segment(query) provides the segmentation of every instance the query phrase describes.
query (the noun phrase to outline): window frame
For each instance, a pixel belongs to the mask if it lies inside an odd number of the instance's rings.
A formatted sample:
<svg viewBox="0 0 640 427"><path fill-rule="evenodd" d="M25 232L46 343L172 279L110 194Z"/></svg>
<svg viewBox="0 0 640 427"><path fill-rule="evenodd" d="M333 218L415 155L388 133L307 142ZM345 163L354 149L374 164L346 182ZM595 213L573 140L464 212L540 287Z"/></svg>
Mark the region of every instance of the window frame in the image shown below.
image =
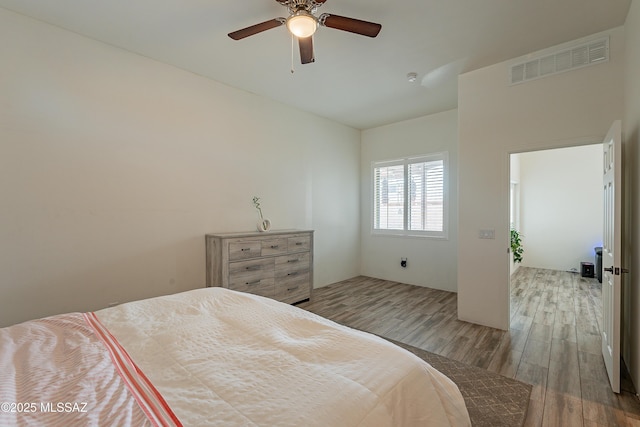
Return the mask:
<svg viewBox="0 0 640 427"><path fill-rule="evenodd" d="M449 222L449 193L448 189L449 175L449 170L448 151L434 153L417 156L410 156L391 160L371 161L371 223L370 230L372 235L383 236L408 237L415 237L448 240ZM443 165L442 188L443 195L442 224L442 231L412 230L409 229L410 213L408 206L410 202L409 165L415 163L421 163L435 161L441 160ZM375 228L376 220L376 169L382 167L396 166L402 164L404 168L403 185L404 189L403 224L403 229L383 229Z"/></svg>

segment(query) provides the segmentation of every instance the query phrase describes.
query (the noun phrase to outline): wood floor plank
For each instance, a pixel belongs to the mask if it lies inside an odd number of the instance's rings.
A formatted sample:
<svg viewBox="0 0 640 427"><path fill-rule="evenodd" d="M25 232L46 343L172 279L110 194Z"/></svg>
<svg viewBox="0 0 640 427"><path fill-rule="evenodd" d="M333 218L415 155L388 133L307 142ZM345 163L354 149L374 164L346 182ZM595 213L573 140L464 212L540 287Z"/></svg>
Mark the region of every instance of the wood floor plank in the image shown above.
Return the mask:
<svg viewBox="0 0 640 427"><path fill-rule="evenodd" d="M502 352L497 352L491 357L490 362L486 369L511 378L515 378L522 354L521 352L507 351Z"/></svg>
<svg viewBox="0 0 640 427"><path fill-rule="evenodd" d="M536 400L530 400L529 406L527 412L527 416L524 423L524 427L541 427L543 418L544 410L544 402Z"/></svg>
<svg viewBox="0 0 640 427"><path fill-rule="evenodd" d="M529 338L526 344L523 352L522 361L542 367L549 367L551 343L550 341L542 340L538 340L533 338Z"/></svg>
<svg viewBox="0 0 640 427"><path fill-rule="evenodd" d="M575 325L562 324L556 323L553 328L552 339L557 339L572 342L577 344L577 335Z"/></svg>
<svg viewBox="0 0 640 427"><path fill-rule="evenodd" d="M521 361L515 378L519 380L533 385L531 400L535 400L544 403L547 389L548 367L544 367L537 365Z"/></svg>
<svg viewBox="0 0 640 427"><path fill-rule="evenodd" d="M374 333L532 384L533 388L525 426L640 426L640 404L629 380L622 393L615 395L610 389L601 355L600 328L602 321L601 287L596 279L584 278L575 273L520 267L512 277L510 301L511 326L508 332L460 321L457 317L457 297L454 293L361 276L313 290L311 300L297 306L349 326Z"/></svg>
<svg viewBox="0 0 640 427"><path fill-rule="evenodd" d="M544 324L536 323L535 319L529 332L529 339L537 340L538 341L551 342L553 335L553 324Z"/></svg>
<svg viewBox="0 0 640 427"><path fill-rule="evenodd" d="M565 364L551 359L548 370L547 391L551 391L565 395L573 398L580 399L582 398L581 382L579 366L576 364Z"/></svg>
<svg viewBox="0 0 640 427"><path fill-rule="evenodd" d="M581 384L581 388L583 403L583 414L585 419L598 423L606 425L619 425L622 423L626 423L624 411L620 405L616 396L609 392L608 388L600 382L586 379L582 379Z"/></svg>
<svg viewBox="0 0 640 427"><path fill-rule="evenodd" d="M578 348L576 343L567 340L557 339L553 339L551 343L550 361L559 363L565 366L573 366L578 367Z"/></svg>
<svg viewBox="0 0 640 427"><path fill-rule="evenodd" d="M581 399L559 392L548 390L545 400L543 420L542 422L543 426L574 427L583 427L582 403Z"/></svg>

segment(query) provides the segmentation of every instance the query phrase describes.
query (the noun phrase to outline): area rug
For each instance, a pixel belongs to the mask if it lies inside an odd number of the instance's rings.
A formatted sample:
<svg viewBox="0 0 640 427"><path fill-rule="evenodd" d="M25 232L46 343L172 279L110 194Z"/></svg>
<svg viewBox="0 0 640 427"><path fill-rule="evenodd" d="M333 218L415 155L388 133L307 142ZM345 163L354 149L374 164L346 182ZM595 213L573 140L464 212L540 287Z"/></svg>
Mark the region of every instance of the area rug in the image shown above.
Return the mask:
<svg viewBox="0 0 640 427"><path fill-rule="evenodd" d="M424 360L451 379L458 387L464 399L473 426L484 427L507 426L511 427L523 425L526 417L532 386L516 380L479 368L468 365L400 342L384 338L409 351Z"/></svg>

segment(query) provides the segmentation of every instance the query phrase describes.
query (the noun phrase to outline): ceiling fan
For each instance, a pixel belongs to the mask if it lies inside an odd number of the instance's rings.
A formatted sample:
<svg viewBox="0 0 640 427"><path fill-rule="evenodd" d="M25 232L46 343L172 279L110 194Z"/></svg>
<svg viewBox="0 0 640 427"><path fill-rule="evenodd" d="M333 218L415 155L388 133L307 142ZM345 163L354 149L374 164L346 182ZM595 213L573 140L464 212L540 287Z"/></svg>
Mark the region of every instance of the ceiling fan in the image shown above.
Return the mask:
<svg viewBox="0 0 640 427"><path fill-rule="evenodd" d="M291 34L297 37L300 51L301 64L314 63L313 36L319 25L370 37L376 37L381 29L381 24L325 13L318 16L314 15L318 7L322 6L327 0L275 0L280 4L288 8L289 14L287 18L280 17L251 26L229 33L228 36L234 40L239 40L282 25L286 25Z"/></svg>

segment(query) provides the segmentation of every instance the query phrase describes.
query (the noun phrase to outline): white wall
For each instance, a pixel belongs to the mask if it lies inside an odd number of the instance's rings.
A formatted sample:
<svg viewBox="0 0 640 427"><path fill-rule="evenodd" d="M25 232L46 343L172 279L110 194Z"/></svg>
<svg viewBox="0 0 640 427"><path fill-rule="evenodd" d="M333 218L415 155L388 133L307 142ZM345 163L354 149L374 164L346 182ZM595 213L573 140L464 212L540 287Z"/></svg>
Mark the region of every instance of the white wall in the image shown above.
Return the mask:
<svg viewBox="0 0 640 427"><path fill-rule="evenodd" d="M624 316L623 325L630 326L622 330L623 350L623 356L636 388L640 387L640 272L638 268L640 264L640 113L640 48L640 4L639 0L633 0L625 24L625 38L624 103L625 112L623 120L623 158L626 184L625 188L626 198L625 202L626 212L626 219L623 232L626 258L625 266L630 269L630 274L623 275L624 281L623 301L624 307Z"/></svg>
<svg viewBox="0 0 640 427"><path fill-rule="evenodd" d="M438 289L457 291L456 281L457 269L456 257L457 239L457 109L445 112L362 131L361 158L361 246L362 256L361 273L368 276ZM448 151L449 172L448 177L449 205L449 239L436 239L372 235L372 205L371 168L372 162L432 153ZM401 257L408 257L408 265L406 269L400 266Z"/></svg>
<svg viewBox="0 0 640 427"><path fill-rule="evenodd" d="M501 63L461 75L459 79L459 103L458 107L459 143L458 313L460 319L507 330L509 323L509 263L504 254L509 246L509 222L508 213L509 153L601 142L611 123L622 116L624 47L624 33L621 27L610 32L610 62L600 64L512 86L508 85L508 63ZM478 238L479 229L494 229L496 238L492 240Z"/></svg>
<svg viewBox="0 0 640 427"><path fill-rule="evenodd" d="M315 278L317 287L359 274L359 180L360 132L201 77L0 9L0 139L0 326L60 312L95 310L115 301L121 302L205 286L204 234L208 232L255 229L258 216L251 202L252 195L262 196L264 213L277 228L315 228Z"/></svg>
<svg viewBox="0 0 640 427"><path fill-rule="evenodd" d="M601 144L529 152L520 154L520 191L521 203L520 230L523 237L523 266L568 271L574 269L579 272L581 261L594 263L594 247L602 245L603 215L602 180L603 149Z"/></svg>

